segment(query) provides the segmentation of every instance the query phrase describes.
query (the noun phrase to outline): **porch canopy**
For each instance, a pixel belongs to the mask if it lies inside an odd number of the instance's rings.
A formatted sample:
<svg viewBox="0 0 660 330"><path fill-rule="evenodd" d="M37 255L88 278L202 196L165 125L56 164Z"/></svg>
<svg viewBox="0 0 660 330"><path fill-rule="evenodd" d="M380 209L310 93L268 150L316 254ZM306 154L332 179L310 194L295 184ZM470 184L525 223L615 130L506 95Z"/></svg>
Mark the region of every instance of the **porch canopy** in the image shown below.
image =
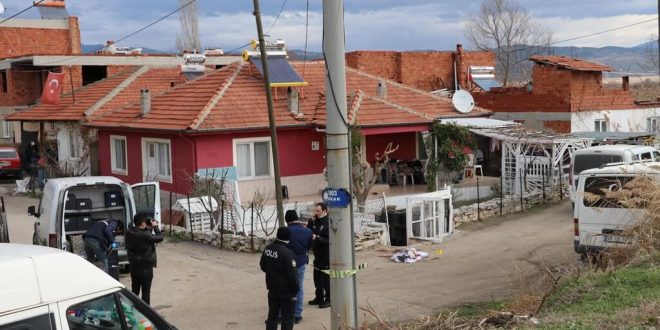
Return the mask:
<svg viewBox="0 0 660 330"><path fill-rule="evenodd" d="M445 120L441 122L451 123L469 128L472 133L493 139L490 146L499 146L502 153L501 162L502 184L502 191L507 194L531 193L542 190L544 186L568 185L567 172L572 154L576 150L589 147L594 139L590 137L567 134L558 134L532 129L517 123L486 118L462 118Z"/></svg>

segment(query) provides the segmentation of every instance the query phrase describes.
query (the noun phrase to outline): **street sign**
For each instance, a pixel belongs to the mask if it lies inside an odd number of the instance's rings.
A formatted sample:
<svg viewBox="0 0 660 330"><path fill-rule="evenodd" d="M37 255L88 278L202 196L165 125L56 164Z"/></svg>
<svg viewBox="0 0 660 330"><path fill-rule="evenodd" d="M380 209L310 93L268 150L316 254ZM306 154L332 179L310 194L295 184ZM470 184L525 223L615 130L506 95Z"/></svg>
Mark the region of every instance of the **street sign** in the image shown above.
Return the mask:
<svg viewBox="0 0 660 330"><path fill-rule="evenodd" d="M322 198L325 203L330 207L339 207L344 208L348 206L351 201L351 197L347 190L343 188L325 188L322 193Z"/></svg>

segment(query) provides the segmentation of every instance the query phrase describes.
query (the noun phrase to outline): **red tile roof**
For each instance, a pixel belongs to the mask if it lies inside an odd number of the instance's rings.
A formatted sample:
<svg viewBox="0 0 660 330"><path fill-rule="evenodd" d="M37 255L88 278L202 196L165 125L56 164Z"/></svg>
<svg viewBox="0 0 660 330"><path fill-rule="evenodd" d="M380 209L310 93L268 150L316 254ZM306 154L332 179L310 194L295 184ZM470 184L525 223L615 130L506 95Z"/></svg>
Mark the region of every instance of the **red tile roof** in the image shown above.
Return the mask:
<svg viewBox="0 0 660 330"><path fill-rule="evenodd" d="M85 118L85 112L93 116L98 116L113 109L132 103L139 102L140 94L140 89L147 88L153 93L158 93L170 88L172 84L181 84L185 81L178 72L177 68L146 68L141 69L133 67L110 77L74 90L74 93L66 93L61 96L59 104L55 105L47 104L39 104L22 111L5 116L6 120L39 121L78 121ZM103 99L107 96L112 97L107 102ZM75 103L72 101L75 93ZM122 83L128 85L122 87Z"/></svg>
<svg viewBox="0 0 660 330"><path fill-rule="evenodd" d="M547 56L536 55L531 57L530 56L530 60L538 63L553 65L575 71L605 71L609 72L613 70L611 67L600 64L579 59L570 57L553 55Z"/></svg>
<svg viewBox="0 0 660 330"><path fill-rule="evenodd" d="M250 63L235 63L196 80L152 96L151 111L145 115L140 115L140 105L135 104L111 111L91 120L88 125L96 127L118 127L138 129L173 130L190 130L203 131L259 129L268 127L267 105L263 80L256 69ZM354 70L347 69L347 90L349 94L350 121L356 114L357 124L364 126L400 125L430 123L437 117L453 117L464 116L456 111L448 99ZM275 116L278 126L302 126L312 124L325 125L325 64L320 61L291 63L309 85L303 88L299 100L300 116L289 111L285 88L274 89L274 104ZM375 97L378 81L386 81L387 95L383 98ZM481 116L489 114L487 110L476 108L468 116Z"/></svg>

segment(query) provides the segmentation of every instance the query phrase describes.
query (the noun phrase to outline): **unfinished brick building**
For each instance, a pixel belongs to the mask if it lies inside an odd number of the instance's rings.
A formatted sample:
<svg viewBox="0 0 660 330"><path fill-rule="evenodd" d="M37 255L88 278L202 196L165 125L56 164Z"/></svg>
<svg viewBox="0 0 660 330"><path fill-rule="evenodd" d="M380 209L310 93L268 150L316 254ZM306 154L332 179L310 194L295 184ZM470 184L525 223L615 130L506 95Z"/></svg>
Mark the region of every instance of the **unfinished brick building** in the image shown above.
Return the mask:
<svg viewBox="0 0 660 330"><path fill-rule="evenodd" d="M628 77L623 77L621 88L608 88L603 86L603 71L613 71L610 67L574 58L562 56L534 56L529 59L534 62L532 73L532 84L526 87L503 87L491 88L489 92L473 92L476 103L481 107L494 111L493 118L521 122L530 127L562 133L575 132L591 132L595 131L630 132L656 131L660 110L657 106L636 104L628 86Z"/></svg>
<svg viewBox="0 0 660 330"><path fill-rule="evenodd" d="M466 51L458 44L456 51L407 51L403 52L391 51L354 51L346 54L346 64L355 69L427 91L432 91L446 88L450 90L456 90L455 77L462 88L468 88L468 67L473 66L495 66L495 53L488 51ZM453 64L456 63L456 71Z"/></svg>

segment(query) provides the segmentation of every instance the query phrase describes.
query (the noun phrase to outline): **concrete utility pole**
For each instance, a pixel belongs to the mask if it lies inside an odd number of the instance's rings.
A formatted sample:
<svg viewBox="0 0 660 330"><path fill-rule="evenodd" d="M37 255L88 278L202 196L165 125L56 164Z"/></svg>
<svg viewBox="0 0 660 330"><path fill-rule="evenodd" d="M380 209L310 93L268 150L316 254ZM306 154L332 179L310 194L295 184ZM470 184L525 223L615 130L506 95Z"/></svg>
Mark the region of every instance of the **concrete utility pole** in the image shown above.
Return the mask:
<svg viewBox="0 0 660 330"><path fill-rule="evenodd" d="M326 132L328 184L329 188L350 190L350 169L348 128L346 120L347 116L347 100L345 66L344 14L343 0L323 0L323 50L327 69L326 82L326 100L327 122ZM329 233L330 243L330 269L339 271L355 269L355 254L353 240L353 223L350 208L346 207L329 207L330 229ZM345 277L339 276L331 276L331 329L357 329L356 281L354 275Z"/></svg>
<svg viewBox="0 0 660 330"><path fill-rule="evenodd" d="M276 125L274 115L274 111L272 95L270 84L266 50L260 11L259 6L259 0L253 0L254 10L254 14L256 21L261 61L262 63L265 89L266 93L268 110L269 124L271 136L271 148L273 157L274 179L275 183L276 203L278 224L282 227L285 226L284 217L281 178L280 173Z"/></svg>
<svg viewBox="0 0 660 330"><path fill-rule="evenodd" d="M658 51L658 68L659 72L658 73L659 79L658 83L660 84L660 0L658 0L658 13L657 11L658 19L658 37L657 41Z"/></svg>

